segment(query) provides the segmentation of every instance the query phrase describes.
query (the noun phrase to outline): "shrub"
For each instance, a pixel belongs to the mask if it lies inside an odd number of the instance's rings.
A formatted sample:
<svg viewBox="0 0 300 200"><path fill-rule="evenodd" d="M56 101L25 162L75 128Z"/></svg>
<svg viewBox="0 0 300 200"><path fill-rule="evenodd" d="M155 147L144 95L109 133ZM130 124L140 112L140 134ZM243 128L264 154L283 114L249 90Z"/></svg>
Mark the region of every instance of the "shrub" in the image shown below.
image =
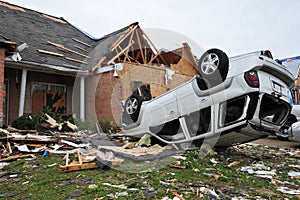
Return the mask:
<svg viewBox="0 0 300 200"><path fill-rule="evenodd" d="M23 130L31 130L35 129L36 124L32 119L31 117L27 116L23 116L25 115L21 116L12 122L12 127Z"/></svg>
<svg viewBox="0 0 300 200"><path fill-rule="evenodd" d="M101 128L104 133L109 133L107 134L115 133L119 132L121 129L111 121L107 120L99 119L98 121Z"/></svg>

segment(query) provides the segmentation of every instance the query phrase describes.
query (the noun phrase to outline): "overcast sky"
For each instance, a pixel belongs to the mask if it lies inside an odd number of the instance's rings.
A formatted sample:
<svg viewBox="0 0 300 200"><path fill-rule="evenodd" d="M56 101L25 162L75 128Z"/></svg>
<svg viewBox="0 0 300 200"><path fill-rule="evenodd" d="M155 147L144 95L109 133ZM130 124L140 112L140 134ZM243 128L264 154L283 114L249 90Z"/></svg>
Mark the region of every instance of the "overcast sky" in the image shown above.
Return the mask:
<svg viewBox="0 0 300 200"><path fill-rule="evenodd" d="M300 0L212 0L214 1L194 0L132 0L128 1L120 0L108 0L106 1L96 0L6 0L4 1L59 17L62 17L71 23L97 38L126 26L134 22L139 22L142 28L166 29L180 34L186 36L205 49L217 47L223 50L230 56L232 56L256 50L267 49L271 50L275 58L284 58L300 55Z"/></svg>

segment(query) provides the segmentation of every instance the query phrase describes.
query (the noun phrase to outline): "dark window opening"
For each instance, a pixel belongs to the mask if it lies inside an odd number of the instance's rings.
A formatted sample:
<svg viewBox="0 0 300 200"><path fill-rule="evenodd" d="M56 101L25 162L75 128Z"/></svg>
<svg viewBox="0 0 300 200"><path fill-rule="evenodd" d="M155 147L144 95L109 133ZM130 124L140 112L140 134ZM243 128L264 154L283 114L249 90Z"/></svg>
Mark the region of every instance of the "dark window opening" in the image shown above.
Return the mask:
<svg viewBox="0 0 300 200"><path fill-rule="evenodd" d="M275 124L279 125L283 123L286 119L290 110L290 105L278 99L268 95L264 95L261 102L259 118L262 120Z"/></svg>
<svg viewBox="0 0 300 200"><path fill-rule="evenodd" d="M238 120L242 117L245 106L246 100L246 96L242 97L236 99L233 99L223 104L222 107L223 108L225 113L223 115L224 119L224 123L225 125L229 125L229 124L234 122Z"/></svg>
<svg viewBox="0 0 300 200"><path fill-rule="evenodd" d="M211 127L211 107L206 107L208 108L201 109L201 110L190 114L186 116L185 115L186 124L191 136L194 136L206 133L210 131Z"/></svg>

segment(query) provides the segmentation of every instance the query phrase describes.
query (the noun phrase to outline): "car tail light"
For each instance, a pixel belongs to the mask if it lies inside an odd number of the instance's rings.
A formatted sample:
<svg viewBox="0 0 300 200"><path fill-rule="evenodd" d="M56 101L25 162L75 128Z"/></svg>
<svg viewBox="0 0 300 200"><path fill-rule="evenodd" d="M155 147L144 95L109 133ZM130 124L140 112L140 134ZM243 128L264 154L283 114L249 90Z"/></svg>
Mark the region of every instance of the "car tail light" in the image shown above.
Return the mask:
<svg viewBox="0 0 300 200"><path fill-rule="evenodd" d="M258 75L256 71L247 71L249 72L245 72L244 76L245 80L250 87L258 88L259 86L259 79Z"/></svg>

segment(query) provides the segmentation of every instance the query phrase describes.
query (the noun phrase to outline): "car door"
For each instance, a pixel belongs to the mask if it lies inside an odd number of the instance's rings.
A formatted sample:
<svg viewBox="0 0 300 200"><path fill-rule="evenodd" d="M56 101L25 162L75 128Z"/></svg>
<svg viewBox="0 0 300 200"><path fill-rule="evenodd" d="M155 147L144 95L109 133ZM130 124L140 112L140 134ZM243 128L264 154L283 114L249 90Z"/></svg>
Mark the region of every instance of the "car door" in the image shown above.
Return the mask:
<svg viewBox="0 0 300 200"><path fill-rule="evenodd" d="M147 124L150 126L155 126L160 125L178 118L180 114L178 110L178 104L177 99L175 94L172 90L168 92L148 102L147 101L145 106L146 110L145 110L147 117Z"/></svg>

